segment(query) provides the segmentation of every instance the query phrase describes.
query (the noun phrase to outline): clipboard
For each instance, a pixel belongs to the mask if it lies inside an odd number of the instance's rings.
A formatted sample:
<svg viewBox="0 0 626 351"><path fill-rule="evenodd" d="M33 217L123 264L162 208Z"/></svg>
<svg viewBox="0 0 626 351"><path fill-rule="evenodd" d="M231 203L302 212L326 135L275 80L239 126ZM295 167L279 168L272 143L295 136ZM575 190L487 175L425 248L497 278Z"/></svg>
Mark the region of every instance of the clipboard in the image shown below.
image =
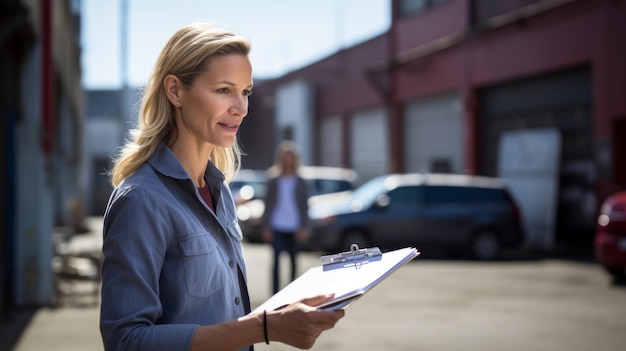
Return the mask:
<svg viewBox="0 0 626 351"><path fill-rule="evenodd" d="M353 263L357 270L360 266L356 265L361 263L365 260L372 258L376 258L382 255L382 253L378 247L361 249L359 247L357 244L351 244L350 251L334 254L319 257L323 267L332 267L338 264Z"/></svg>
<svg viewBox="0 0 626 351"><path fill-rule="evenodd" d="M324 256L320 257L321 266L311 268L288 285L252 311L251 313L280 309L304 298L322 294L334 293L336 297L322 304L314 307L325 310L335 310L346 309L383 280L420 254L417 249L410 247L391 251L383 253L378 247L360 249L357 245L352 244L349 251Z"/></svg>

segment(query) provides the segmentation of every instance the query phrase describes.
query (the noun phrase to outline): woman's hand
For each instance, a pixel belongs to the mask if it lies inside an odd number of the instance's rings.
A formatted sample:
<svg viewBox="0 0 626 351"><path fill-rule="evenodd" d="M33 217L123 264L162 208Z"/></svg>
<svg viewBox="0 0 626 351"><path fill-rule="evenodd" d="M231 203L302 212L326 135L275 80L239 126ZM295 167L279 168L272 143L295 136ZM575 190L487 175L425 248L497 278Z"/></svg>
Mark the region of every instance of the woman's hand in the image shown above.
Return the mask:
<svg viewBox="0 0 626 351"><path fill-rule="evenodd" d="M320 295L315 297L303 299L282 309L273 311L267 311L267 323L268 337L270 340L283 342L289 345L303 349L310 349L314 344L320 334L324 331L333 328L339 319L343 317L345 313L343 310L331 311L319 310L311 306L317 306L335 297L332 295Z"/></svg>

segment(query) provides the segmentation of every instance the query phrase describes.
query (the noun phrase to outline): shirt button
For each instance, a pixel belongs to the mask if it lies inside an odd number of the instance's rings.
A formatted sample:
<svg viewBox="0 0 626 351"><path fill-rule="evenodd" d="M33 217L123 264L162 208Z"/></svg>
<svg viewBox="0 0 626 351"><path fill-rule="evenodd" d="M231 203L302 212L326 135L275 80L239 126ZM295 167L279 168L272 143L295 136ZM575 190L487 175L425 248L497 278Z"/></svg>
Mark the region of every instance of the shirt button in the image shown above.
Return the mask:
<svg viewBox="0 0 626 351"><path fill-rule="evenodd" d="M234 261L231 260L229 263L229 265L232 269L234 266Z"/></svg>
<svg viewBox="0 0 626 351"><path fill-rule="evenodd" d="M239 305L240 303L240 298L238 297L236 297L234 301L236 305Z"/></svg>

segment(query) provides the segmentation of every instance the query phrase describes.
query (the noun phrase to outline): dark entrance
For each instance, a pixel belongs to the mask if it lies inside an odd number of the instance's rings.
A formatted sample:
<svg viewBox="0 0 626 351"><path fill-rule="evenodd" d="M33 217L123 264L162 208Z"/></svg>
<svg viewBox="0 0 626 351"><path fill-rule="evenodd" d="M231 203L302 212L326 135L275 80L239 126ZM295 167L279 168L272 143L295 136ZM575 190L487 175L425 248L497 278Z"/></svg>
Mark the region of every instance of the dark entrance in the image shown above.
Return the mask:
<svg viewBox="0 0 626 351"><path fill-rule="evenodd" d="M485 175L496 176L499 139L504 132L526 130L549 127L555 127L560 131L562 138L558 196L555 240L556 244L574 244L590 242L593 236L597 206L596 191L597 177L592 128L590 71L587 67L575 70L540 76L483 89L479 94L480 101L479 134L479 172Z"/></svg>

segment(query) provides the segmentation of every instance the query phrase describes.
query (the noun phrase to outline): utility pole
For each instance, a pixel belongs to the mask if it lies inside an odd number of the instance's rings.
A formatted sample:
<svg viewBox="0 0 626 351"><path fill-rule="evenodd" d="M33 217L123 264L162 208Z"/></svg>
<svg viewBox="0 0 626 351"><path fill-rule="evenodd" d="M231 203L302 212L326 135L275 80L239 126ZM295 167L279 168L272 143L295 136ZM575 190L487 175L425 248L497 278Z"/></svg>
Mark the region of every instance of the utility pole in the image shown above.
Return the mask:
<svg viewBox="0 0 626 351"><path fill-rule="evenodd" d="M128 78L128 12L128 0L121 0L120 15L120 41L121 45L120 52L120 70L122 86L119 96L120 98L119 104L120 108L119 114L120 122L120 137L119 144L122 145L127 134L129 127L131 113L130 112L130 90Z"/></svg>

